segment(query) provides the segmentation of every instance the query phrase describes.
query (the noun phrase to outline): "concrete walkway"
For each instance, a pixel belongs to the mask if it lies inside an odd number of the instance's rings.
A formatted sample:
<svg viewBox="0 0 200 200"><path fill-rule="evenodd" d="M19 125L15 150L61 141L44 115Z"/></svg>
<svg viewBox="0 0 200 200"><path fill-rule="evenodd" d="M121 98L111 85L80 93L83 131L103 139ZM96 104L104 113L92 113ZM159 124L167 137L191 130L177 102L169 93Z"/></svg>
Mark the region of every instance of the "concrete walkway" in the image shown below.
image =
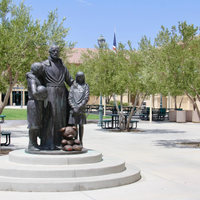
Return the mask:
<svg viewBox="0 0 200 200"><path fill-rule="evenodd" d="M139 200L147 199L154 200L195 200L200 199L200 148L192 148L177 144L177 143L190 141L200 141L200 124L190 123L185 123L181 124L177 123L170 123L166 121L162 122L153 122L150 124L146 121L140 121L138 124L138 129L145 132L112 132L105 130L103 130L95 124L85 124L84 146L89 149L94 149L103 153L103 155L110 155L124 159L128 163L134 165L141 169L142 180L129 185L108 189L78 192L44 193L36 193L32 192L28 193L18 192L0 191L0 199L5 200L15 199L26 200L53 200L57 199L84 200L130 200L134 199ZM12 137L11 146L1 148L9 148L13 149L26 148L28 143L28 132L25 119L24 121L7 121L1 125L3 130L10 130L12 133Z"/></svg>

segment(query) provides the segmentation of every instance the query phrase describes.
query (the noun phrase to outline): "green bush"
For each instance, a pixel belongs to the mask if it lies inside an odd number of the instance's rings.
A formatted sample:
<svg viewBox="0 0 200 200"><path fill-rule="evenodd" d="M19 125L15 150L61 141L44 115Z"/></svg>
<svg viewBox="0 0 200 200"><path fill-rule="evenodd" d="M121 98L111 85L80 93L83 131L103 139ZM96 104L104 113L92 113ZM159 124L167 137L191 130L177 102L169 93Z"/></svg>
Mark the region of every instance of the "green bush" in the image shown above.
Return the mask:
<svg viewBox="0 0 200 200"><path fill-rule="evenodd" d="M109 104L109 105L114 106L115 105L114 101L110 101ZM129 103L123 103L123 106L129 106ZM120 105L121 105L120 101L117 101L117 104Z"/></svg>

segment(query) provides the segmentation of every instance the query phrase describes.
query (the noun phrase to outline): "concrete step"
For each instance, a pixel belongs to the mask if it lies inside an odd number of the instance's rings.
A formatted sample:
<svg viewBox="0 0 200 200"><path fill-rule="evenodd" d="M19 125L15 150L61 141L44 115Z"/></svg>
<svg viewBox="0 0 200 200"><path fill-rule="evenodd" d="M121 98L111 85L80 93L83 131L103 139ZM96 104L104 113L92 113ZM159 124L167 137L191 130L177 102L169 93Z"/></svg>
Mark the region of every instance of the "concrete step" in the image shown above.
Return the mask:
<svg viewBox="0 0 200 200"><path fill-rule="evenodd" d="M96 163L101 161L102 160L102 156L101 152L96 151L92 150L88 150L88 152L86 153L81 154L61 155L49 155L33 154L25 153L25 150L23 149L19 150L16 150L9 153L9 161L15 163L21 164L38 165L72 165L81 164Z"/></svg>
<svg viewBox="0 0 200 200"><path fill-rule="evenodd" d="M11 162L10 163L8 155L2 160L1 158L0 163L0 176L11 177L32 178L72 178L83 177L98 176L110 174L117 173L121 172L125 170L125 164L124 160L118 158L107 156L103 156L103 158L101 162L94 163L90 164L72 165L36 165L20 164Z"/></svg>
<svg viewBox="0 0 200 200"><path fill-rule="evenodd" d="M90 190L106 188L120 186L136 182L140 179L140 170L136 167L130 165L126 165L126 169L123 172L106 175L86 177L72 178L28 178L10 177L0 176L0 190L12 191L33 192L56 192L77 191Z"/></svg>
<svg viewBox="0 0 200 200"><path fill-rule="evenodd" d="M125 165L125 163L122 159L109 156L102 156L101 152L90 150L86 153L81 154L63 155L51 155L29 154L25 153L25 150L17 150L9 153L9 156L0 156L0 190L13 191L36 192L55 192L74 191L89 190L113 187L132 183L140 179L140 170L133 166Z"/></svg>

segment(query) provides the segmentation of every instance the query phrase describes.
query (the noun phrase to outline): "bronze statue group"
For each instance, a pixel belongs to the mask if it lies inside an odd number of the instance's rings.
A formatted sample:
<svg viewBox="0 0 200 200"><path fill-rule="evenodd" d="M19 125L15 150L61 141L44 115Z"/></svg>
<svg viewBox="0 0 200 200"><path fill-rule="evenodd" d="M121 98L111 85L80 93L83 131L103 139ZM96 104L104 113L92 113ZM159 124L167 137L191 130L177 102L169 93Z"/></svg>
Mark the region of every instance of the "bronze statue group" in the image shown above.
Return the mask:
<svg viewBox="0 0 200 200"><path fill-rule="evenodd" d="M79 125L78 130L80 143L79 146L83 147L83 125L86 124L85 107L89 99L89 87L87 83L85 83L85 76L83 72L78 71L74 80L71 76L67 68L59 57L59 53L60 51L58 46L55 45L49 48L49 58L43 62L37 63L33 63L31 67L31 71L26 74L26 78L28 83L28 94L29 100L27 106L27 117L29 133L29 143L28 148L30 151L47 150L58 150L63 149L61 144L63 137L60 131L58 131L68 126L75 126ZM68 93L65 83L71 87ZM40 137L40 145L37 144L37 137ZM63 150L70 150L66 148Z"/></svg>

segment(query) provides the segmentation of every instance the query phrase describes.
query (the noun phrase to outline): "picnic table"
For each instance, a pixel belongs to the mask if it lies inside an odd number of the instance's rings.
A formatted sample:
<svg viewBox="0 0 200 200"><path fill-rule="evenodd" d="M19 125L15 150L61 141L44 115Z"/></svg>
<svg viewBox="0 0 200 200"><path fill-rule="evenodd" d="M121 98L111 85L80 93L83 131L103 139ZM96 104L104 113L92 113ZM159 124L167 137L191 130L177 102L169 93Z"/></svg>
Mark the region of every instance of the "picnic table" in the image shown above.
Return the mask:
<svg viewBox="0 0 200 200"><path fill-rule="evenodd" d="M160 108L156 109L152 109L152 120L157 121L163 121L165 119L166 113L166 108ZM148 107L146 109L142 110L142 112L139 116L141 120L149 120L150 110Z"/></svg>
<svg viewBox="0 0 200 200"><path fill-rule="evenodd" d="M1 135L4 136L6 136L6 142L2 143L1 142L1 146L8 146L9 145L11 141L11 137L9 136L11 136L11 132L1 131Z"/></svg>
<svg viewBox="0 0 200 200"><path fill-rule="evenodd" d="M159 109L154 111L152 114L152 120L157 121L163 121L165 119L166 113L166 108L159 108Z"/></svg>
<svg viewBox="0 0 200 200"><path fill-rule="evenodd" d="M119 128L119 114L111 114L107 116L111 116L111 119L103 120L102 123L102 128L108 129L112 129ZM133 129L131 128L136 129L137 127L137 123L140 121L136 121L132 120L130 122L130 129ZM130 114L124 114L125 120L125 127L127 123L127 119L129 115Z"/></svg>
<svg viewBox="0 0 200 200"><path fill-rule="evenodd" d="M3 115L0 115L1 120L0 123L4 123L4 118L7 116Z"/></svg>

